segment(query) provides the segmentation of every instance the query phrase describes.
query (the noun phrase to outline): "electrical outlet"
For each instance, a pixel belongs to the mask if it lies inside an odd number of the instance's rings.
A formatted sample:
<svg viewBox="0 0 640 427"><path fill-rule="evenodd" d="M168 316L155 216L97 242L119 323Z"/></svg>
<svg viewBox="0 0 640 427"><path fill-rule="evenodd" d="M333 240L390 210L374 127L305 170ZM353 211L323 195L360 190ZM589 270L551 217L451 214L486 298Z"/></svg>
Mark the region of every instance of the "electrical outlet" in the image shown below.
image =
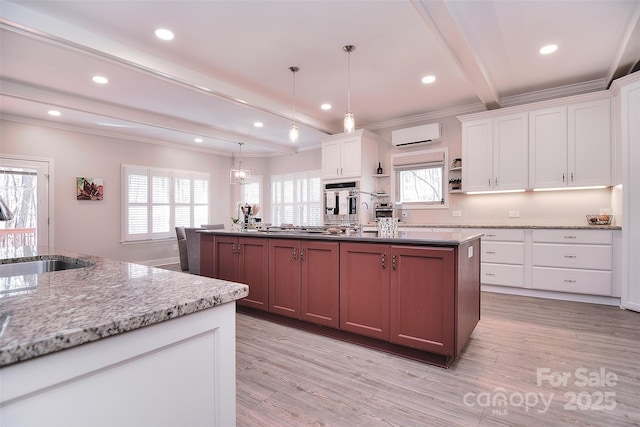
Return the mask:
<svg viewBox="0 0 640 427"><path fill-rule="evenodd" d="M452 211L452 216L455 217L461 217L461 211Z"/></svg>
<svg viewBox="0 0 640 427"><path fill-rule="evenodd" d="M509 217L512 218L519 218L520 216L520 212L518 211L509 211Z"/></svg>
<svg viewBox="0 0 640 427"><path fill-rule="evenodd" d="M175 244L173 246L173 251L177 251L178 250L178 246L179 245Z"/></svg>
<svg viewBox="0 0 640 427"><path fill-rule="evenodd" d="M402 213L402 218L406 218L407 217L407 213L405 212Z"/></svg>

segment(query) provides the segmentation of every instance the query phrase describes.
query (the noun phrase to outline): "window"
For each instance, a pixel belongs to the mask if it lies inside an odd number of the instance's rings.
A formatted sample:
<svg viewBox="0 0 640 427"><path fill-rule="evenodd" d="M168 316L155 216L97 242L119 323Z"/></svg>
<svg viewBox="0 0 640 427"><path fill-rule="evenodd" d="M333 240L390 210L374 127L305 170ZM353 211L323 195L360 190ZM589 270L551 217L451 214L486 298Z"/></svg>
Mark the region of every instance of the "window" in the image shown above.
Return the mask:
<svg viewBox="0 0 640 427"><path fill-rule="evenodd" d="M320 171L312 171L300 173L272 176L271 180L272 194L272 221L273 225L287 224L313 226L318 226L322 225L322 187Z"/></svg>
<svg viewBox="0 0 640 427"><path fill-rule="evenodd" d="M135 166L123 165L123 218L123 241L133 241L148 240L174 237L174 227L179 226L190 227L208 223L209 213L209 174L185 171L176 171Z"/></svg>
<svg viewBox="0 0 640 427"><path fill-rule="evenodd" d="M241 186L243 195L242 202L251 205L255 205L262 206L262 196L261 192L262 184L262 176L252 175L249 183L245 184Z"/></svg>
<svg viewBox="0 0 640 427"><path fill-rule="evenodd" d="M433 207L446 207L447 203L446 193L447 185L447 172L445 167L447 163L448 149L440 149L420 151L404 154L399 154L392 157L395 198L396 203L402 203L404 207L428 208Z"/></svg>

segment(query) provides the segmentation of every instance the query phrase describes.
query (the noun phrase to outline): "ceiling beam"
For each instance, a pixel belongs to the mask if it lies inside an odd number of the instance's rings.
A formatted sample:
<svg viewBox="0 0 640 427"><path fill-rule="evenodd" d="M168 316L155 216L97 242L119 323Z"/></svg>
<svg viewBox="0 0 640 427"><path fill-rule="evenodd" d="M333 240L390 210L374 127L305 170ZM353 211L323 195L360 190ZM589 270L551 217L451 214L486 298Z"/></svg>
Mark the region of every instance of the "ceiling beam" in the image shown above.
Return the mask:
<svg viewBox="0 0 640 427"><path fill-rule="evenodd" d="M436 39L440 42L444 49L455 62L469 81L476 94L487 109L495 109L501 106L499 97L483 65L467 41L444 1L418 0L411 0L413 6Z"/></svg>

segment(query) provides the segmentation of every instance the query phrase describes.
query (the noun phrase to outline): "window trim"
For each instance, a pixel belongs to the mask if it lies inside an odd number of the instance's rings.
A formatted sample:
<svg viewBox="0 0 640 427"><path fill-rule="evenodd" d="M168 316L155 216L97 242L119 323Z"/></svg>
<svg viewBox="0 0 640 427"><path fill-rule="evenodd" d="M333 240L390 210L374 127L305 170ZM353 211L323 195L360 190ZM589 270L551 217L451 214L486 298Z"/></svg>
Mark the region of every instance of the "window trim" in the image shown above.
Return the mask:
<svg viewBox="0 0 640 427"><path fill-rule="evenodd" d="M125 244L162 241L175 238L175 228L176 224L175 211L177 205L185 205L184 203L176 204L175 197L175 180L181 178L189 178L191 187L190 196L190 226L198 226L202 224L194 225L194 210L196 206L206 206L207 216L205 224L209 222L210 214L210 202L211 180L210 173L204 172L172 169L126 164L121 164L121 243ZM150 192L146 202L147 210L148 228L147 233L130 235L128 231L128 217L129 199L128 178L130 174L136 172L140 174L145 173L150 178L154 175L169 177L169 230L165 232L153 233L150 228L152 223L151 210L153 206ZM195 180L204 180L207 184L206 204L195 202L195 195L193 186ZM151 179L147 185L151 185Z"/></svg>
<svg viewBox="0 0 640 427"><path fill-rule="evenodd" d="M397 207L402 206L402 210L435 209L449 209L449 194L448 190L449 170L447 166L449 157L448 151L448 147L438 148L394 154L391 157L391 165L398 163L404 163L397 168L393 167L390 174L391 180L391 197ZM443 186L442 190L443 198L443 203L406 202L403 203L398 201L399 195L397 189L397 177L400 170L407 170L408 161L411 157L415 158L431 156L442 153L443 159L442 167L443 169ZM420 163L416 163L417 167Z"/></svg>

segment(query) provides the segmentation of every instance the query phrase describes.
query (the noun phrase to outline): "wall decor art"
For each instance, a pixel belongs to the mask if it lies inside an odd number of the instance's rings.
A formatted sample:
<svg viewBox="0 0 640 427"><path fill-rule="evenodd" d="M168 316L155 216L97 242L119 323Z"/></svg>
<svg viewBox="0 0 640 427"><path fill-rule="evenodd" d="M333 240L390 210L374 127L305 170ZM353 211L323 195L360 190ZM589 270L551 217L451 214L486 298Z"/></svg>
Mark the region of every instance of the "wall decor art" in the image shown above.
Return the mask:
<svg viewBox="0 0 640 427"><path fill-rule="evenodd" d="M103 178L92 178L76 177L77 200L103 200Z"/></svg>

